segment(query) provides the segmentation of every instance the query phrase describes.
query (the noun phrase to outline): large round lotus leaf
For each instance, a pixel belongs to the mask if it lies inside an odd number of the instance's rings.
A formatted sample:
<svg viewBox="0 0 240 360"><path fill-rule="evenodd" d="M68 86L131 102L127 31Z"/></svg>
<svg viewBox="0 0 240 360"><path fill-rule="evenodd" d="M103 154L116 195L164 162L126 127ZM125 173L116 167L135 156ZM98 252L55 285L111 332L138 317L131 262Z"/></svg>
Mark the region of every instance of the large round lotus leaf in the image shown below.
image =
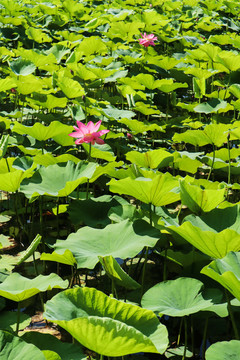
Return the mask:
<svg viewBox="0 0 240 360"><path fill-rule="evenodd" d="M0 295L6 298L17 302L25 300L33 296L38 293L43 291L50 290L53 288L58 288L63 289L68 286L68 280L64 281L57 275L52 273L52 274L46 276L40 275L33 279L29 279L20 275L19 273L13 273L7 277L4 282L0 284Z"/></svg>
<svg viewBox="0 0 240 360"><path fill-rule="evenodd" d="M224 124L210 124L205 127L204 130L188 130L185 132L180 134L176 133L173 137L173 141L179 142L184 141L185 143L189 143L195 146L203 146L209 144L214 144L214 145L219 147L223 145L223 143L227 141L227 137L229 126ZM206 108L206 104L209 104L207 103L196 106L204 110ZM219 102L219 100L217 99L213 99L213 101ZM204 111L200 111L198 112L202 112Z"/></svg>
<svg viewBox="0 0 240 360"><path fill-rule="evenodd" d="M32 198L36 197L40 195L63 196L67 196L76 189L78 185L85 183L93 174L97 166L95 163L87 163L81 160L77 165L70 161L66 163L56 164L46 167L42 167L37 171L36 171L32 177L22 182L20 189L28 198Z"/></svg>
<svg viewBox="0 0 240 360"><path fill-rule="evenodd" d="M35 331L31 331L25 333L21 338L25 341L34 345L41 350L50 350L56 352L60 356L62 360L86 360L87 356L83 352L82 347L78 344L73 344L61 341L53 335L40 333Z"/></svg>
<svg viewBox="0 0 240 360"><path fill-rule="evenodd" d="M206 214L204 214L199 217L194 215L190 215L184 218L184 221L189 221L195 226L205 231L220 232L225 229L231 229L235 231L240 234L240 204L236 204L232 206L222 209L217 208L212 210Z"/></svg>
<svg viewBox="0 0 240 360"><path fill-rule="evenodd" d="M130 204L125 200L118 196L103 195L97 198L93 198L85 200L78 201L78 200L71 202L68 208L68 211L70 219L74 225L81 225L83 224L92 227L104 227L111 222L108 216L109 210L114 206L122 204Z"/></svg>
<svg viewBox="0 0 240 360"><path fill-rule="evenodd" d="M180 317L192 314L205 309L212 305L211 300L205 300L200 292L203 285L201 281L191 278L179 278L177 279L159 283L150 289L144 294L141 302L142 306L151 310L158 313L167 315L175 317L176 316Z"/></svg>
<svg viewBox="0 0 240 360"><path fill-rule="evenodd" d="M175 237L179 235L195 247L207 255L214 258L223 258L228 252L233 251L240 251L240 235L235 231L230 229L226 229L218 233L210 231L203 231L199 228L193 225L188 221L179 226L171 226L166 229Z"/></svg>
<svg viewBox="0 0 240 360"><path fill-rule="evenodd" d="M148 204L150 203L156 206L163 206L177 201L180 199L179 190L179 185L177 180L168 173L164 174L155 175L152 179L144 177L134 179L130 178L127 178L119 180L112 179L109 183L111 192L128 195L132 196L141 201Z"/></svg>
<svg viewBox="0 0 240 360"><path fill-rule="evenodd" d="M45 356L43 354L38 348L31 344L29 344L24 341L20 338L16 336L9 332L0 330L0 360L33 360L31 359L38 360L46 360Z"/></svg>
<svg viewBox="0 0 240 360"><path fill-rule="evenodd" d="M205 354L205 356L206 360L239 360L240 348L240 341L238 340L231 340L230 342L226 341L218 342L210 346L207 350Z"/></svg>
<svg viewBox="0 0 240 360"><path fill-rule="evenodd" d="M156 149L158 150L154 150L143 153L141 153L137 151L132 151L127 153L126 155L126 159L135 164L141 167L154 169L157 168L161 168L165 167L169 165L169 162L173 161L173 155L170 153L162 149Z"/></svg>
<svg viewBox="0 0 240 360"><path fill-rule="evenodd" d="M202 273L210 277L218 282L227 289L240 301L240 252L229 252L225 257L221 259L217 259L213 261L208 265L203 268L201 272Z"/></svg>
<svg viewBox="0 0 240 360"><path fill-rule="evenodd" d="M49 139L64 133L66 134L66 137L72 130L72 126L67 125L63 124L59 121L52 121L49 126L46 126L38 122L37 122L32 126L25 126L18 122L16 122L12 130L12 131L22 135L23 134L27 134L40 141L45 141Z"/></svg>
<svg viewBox="0 0 240 360"><path fill-rule="evenodd" d="M58 324L66 330L84 346L100 354L108 356L122 356L138 352L164 353L168 344L167 331L164 325L160 324L156 316L152 311L144 309L134 305L125 303L109 297L103 293L93 288L86 288L80 288L70 289L60 293L46 303L46 310L43 316L48 320Z"/></svg>
<svg viewBox="0 0 240 360"><path fill-rule="evenodd" d="M124 259L136 256L143 248L145 246L154 247L160 236L160 232L151 226L146 222L142 220L136 220L133 224L127 220L125 220L116 224L111 224L102 229L97 229L86 227L81 228L75 233L70 234L66 240L58 240L54 246L55 251L58 253L63 254L66 249L69 249L73 254L76 259L78 268L84 268L93 269L99 260L98 256L106 256L111 255L115 258L120 258Z"/></svg>

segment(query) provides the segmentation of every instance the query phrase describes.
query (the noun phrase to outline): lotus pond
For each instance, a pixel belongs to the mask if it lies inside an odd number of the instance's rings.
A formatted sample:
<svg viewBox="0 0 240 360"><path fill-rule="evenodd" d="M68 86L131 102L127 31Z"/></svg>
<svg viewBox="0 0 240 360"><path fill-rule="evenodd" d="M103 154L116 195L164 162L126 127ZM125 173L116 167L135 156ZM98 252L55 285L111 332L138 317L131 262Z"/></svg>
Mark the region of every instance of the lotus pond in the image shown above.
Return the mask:
<svg viewBox="0 0 240 360"><path fill-rule="evenodd" d="M45 2L34 0L0 0L0 74L0 360L54 360L127 359L132 360L167 359L238 360L240 352L240 54L240 3L236 0L124 0L50 0Z"/></svg>

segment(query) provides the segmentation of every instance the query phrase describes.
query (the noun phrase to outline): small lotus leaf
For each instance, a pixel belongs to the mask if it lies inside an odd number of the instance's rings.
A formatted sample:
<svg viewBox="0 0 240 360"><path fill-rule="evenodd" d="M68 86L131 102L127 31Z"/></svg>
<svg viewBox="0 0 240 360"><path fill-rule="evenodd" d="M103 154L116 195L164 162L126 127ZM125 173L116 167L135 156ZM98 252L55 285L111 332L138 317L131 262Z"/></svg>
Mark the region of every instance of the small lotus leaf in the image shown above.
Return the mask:
<svg viewBox="0 0 240 360"><path fill-rule="evenodd" d="M136 289L140 287L140 284L139 284L134 280L125 272L114 258L110 255L108 256L99 256L99 259L103 267L107 274L116 284L124 287L128 289Z"/></svg>
<svg viewBox="0 0 240 360"><path fill-rule="evenodd" d="M19 273L13 273L8 276L4 282L0 284L0 295L6 298L17 302L22 301L31 297L40 292L50 290L53 288L66 288L68 285L68 280L64 281L57 275L52 273L52 274L46 276L40 275L33 279L29 279L20 275Z"/></svg>
<svg viewBox="0 0 240 360"><path fill-rule="evenodd" d="M55 252L51 253L52 254L46 253L42 253L41 256L40 260L43 260L52 261L64 264L73 266L76 264L76 260L70 250L66 249L64 253L63 254L59 254Z"/></svg>
<svg viewBox="0 0 240 360"><path fill-rule="evenodd" d="M218 282L227 289L240 301L240 252L229 252L225 257L221 259L217 259L213 261L208 265L203 268L201 272L206 275L210 277Z"/></svg>

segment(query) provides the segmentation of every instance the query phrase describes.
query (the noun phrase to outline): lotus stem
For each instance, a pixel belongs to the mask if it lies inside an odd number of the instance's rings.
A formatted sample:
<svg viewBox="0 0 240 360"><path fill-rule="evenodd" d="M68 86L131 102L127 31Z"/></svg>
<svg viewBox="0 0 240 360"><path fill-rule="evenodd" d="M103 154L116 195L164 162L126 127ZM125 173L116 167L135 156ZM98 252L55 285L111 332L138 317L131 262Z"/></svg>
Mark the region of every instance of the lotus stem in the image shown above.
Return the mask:
<svg viewBox="0 0 240 360"><path fill-rule="evenodd" d="M230 133L228 133L227 140L228 156L228 184L230 184L231 180L231 162L230 147Z"/></svg>
<svg viewBox="0 0 240 360"><path fill-rule="evenodd" d="M166 281L167 279L167 252L168 248L166 247L165 246L164 257L163 272L163 281Z"/></svg>
<svg viewBox="0 0 240 360"><path fill-rule="evenodd" d="M207 336L208 322L208 317L205 322L203 337L202 346L202 359L205 359L206 345Z"/></svg>
<svg viewBox="0 0 240 360"><path fill-rule="evenodd" d="M6 163L8 170L9 173L10 171L10 169L9 164L7 158L5 158Z"/></svg>
<svg viewBox="0 0 240 360"><path fill-rule="evenodd" d="M210 177L212 172L215 160L215 147L213 143L213 157L211 166L207 179L208 181Z"/></svg>
<svg viewBox="0 0 240 360"><path fill-rule="evenodd" d="M236 340L240 340L238 330L234 317L232 309L232 307L229 297L228 291L226 289L225 291L226 297L228 305L228 309L232 324L232 325L234 332Z"/></svg>
<svg viewBox="0 0 240 360"><path fill-rule="evenodd" d="M91 153L92 145L90 141L89 146L89 150L88 157L88 161L90 161L91 157Z"/></svg>
<svg viewBox="0 0 240 360"><path fill-rule="evenodd" d="M184 350L182 360L185 360L187 347L187 335L188 337L187 330L187 318L188 317L184 316L184 321L185 335L185 339Z"/></svg>
<svg viewBox="0 0 240 360"><path fill-rule="evenodd" d="M59 230L60 232L59 225L59 200L60 200L58 196L57 199L57 237L59 237Z"/></svg>
<svg viewBox="0 0 240 360"><path fill-rule="evenodd" d="M21 310L20 312L21 308L21 303L19 300L17 310L17 318L16 331L16 335L18 335L20 322L20 318Z"/></svg>
<svg viewBox="0 0 240 360"><path fill-rule="evenodd" d="M194 328L193 317L194 316L190 315L191 325L191 334L192 348L193 358L195 355L195 351L194 336Z"/></svg>
<svg viewBox="0 0 240 360"><path fill-rule="evenodd" d="M111 292L112 290L112 295L116 297L117 300L118 298L118 294L117 293L115 283L113 278L112 280L112 288Z"/></svg>
<svg viewBox="0 0 240 360"><path fill-rule="evenodd" d="M183 318L182 316L180 323L179 331L177 341L177 346L179 346L180 342L182 328L183 322Z"/></svg>

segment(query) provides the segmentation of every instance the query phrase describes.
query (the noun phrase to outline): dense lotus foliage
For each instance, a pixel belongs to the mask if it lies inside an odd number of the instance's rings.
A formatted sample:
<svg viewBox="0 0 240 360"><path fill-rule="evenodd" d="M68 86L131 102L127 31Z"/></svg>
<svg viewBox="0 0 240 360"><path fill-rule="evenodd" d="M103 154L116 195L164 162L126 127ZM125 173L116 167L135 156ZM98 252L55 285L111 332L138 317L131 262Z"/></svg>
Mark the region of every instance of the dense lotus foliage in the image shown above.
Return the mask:
<svg viewBox="0 0 240 360"><path fill-rule="evenodd" d="M240 133L240 3L236 0L115 0L111 1L85 0L0 0L0 297L0 359L73 360L86 359L186 359L219 360L238 359L240 349Z"/></svg>

